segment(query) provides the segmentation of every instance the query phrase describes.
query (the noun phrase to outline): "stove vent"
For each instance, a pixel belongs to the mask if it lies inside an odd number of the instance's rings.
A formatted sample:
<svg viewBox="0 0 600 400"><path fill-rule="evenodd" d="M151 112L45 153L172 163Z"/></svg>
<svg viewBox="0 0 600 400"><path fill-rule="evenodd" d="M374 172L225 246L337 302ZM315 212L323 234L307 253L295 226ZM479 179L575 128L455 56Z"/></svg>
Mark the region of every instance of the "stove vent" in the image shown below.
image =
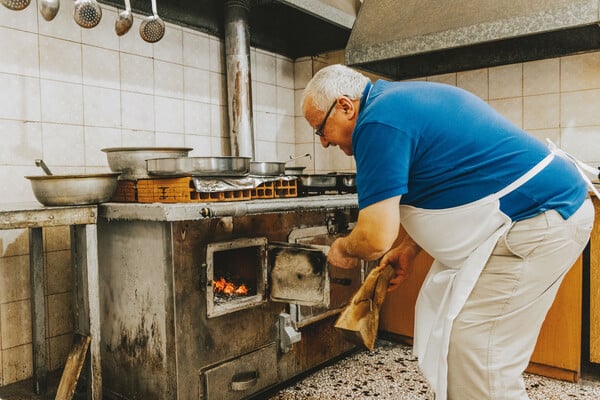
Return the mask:
<svg viewBox="0 0 600 400"><path fill-rule="evenodd" d="M559 56L600 49L599 6L600 0L529 0L525 1L501 0L364 0L357 17L346 48L346 64L395 79L402 79L512 63Z"/></svg>

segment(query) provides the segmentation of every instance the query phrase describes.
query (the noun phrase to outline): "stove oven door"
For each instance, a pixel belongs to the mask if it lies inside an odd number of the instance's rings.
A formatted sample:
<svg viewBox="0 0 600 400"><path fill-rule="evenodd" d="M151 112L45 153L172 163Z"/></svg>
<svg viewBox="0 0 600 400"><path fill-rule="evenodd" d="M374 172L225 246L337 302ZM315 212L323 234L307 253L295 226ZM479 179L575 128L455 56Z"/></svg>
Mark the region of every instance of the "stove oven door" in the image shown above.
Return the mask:
<svg viewBox="0 0 600 400"><path fill-rule="evenodd" d="M325 226L316 226L295 229L290 234L288 238L289 243L269 243L269 278L270 300L278 302L284 302L289 304L289 313L295 327L300 327L340 313L360 287L365 277L375 264L363 262L358 269L345 269L334 267L327 263L326 259L329 246L339 235L330 233L329 229Z"/></svg>

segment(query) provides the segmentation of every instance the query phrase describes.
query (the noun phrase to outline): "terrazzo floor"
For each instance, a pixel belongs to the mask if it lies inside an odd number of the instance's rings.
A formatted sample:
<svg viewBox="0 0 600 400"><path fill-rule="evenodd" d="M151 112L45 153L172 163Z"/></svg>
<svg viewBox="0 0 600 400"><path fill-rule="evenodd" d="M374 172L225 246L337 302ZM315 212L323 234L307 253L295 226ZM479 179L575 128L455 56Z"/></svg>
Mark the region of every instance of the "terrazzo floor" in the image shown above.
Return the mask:
<svg viewBox="0 0 600 400"><path fill-rule="evenodd" d="M274 393L264 394L260 400L308 400L343 399L422 400L434 400L434 395L418 368L416 359L412 354L412 347L383 340L378 340L375 348L372 352L360 351L329 365ZM583 380L577 383L565 382L530 374L525 374L527 392L531 400L600 400L600 382Z"/></svg>

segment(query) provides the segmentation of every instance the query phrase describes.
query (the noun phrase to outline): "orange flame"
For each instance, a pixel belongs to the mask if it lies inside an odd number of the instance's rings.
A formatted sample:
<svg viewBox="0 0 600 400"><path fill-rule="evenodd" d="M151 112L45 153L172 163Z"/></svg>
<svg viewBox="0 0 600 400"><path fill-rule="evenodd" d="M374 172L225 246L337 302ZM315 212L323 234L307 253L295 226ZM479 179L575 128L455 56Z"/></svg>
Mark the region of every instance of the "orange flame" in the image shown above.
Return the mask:
<svg viewBox="0 0 600 400"><path fill-rule="evenodd" d="M236 286L233 282L229 282L224 278L222 277L218 280L213 280L213 292L217 293L221 293L229 296L236 295L242 296L248 294L248 290L245 284L236 287Z"/></svg>

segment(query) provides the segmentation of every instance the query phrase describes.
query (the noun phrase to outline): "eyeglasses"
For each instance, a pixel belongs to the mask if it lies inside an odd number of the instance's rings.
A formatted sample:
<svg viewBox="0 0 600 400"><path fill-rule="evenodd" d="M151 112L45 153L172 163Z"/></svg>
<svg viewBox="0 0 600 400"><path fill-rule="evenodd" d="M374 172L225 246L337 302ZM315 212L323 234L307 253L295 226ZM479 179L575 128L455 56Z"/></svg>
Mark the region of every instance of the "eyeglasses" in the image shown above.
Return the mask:
<svg viewBox="0 0 600 400"><path fill-rule="evenodd" d="M324 130L327 121L331 113L337 102L337 99L335 99L332 105L331 105L318 129L316 129L315 134L321 137L324 137L323 128Z"/></svg>

